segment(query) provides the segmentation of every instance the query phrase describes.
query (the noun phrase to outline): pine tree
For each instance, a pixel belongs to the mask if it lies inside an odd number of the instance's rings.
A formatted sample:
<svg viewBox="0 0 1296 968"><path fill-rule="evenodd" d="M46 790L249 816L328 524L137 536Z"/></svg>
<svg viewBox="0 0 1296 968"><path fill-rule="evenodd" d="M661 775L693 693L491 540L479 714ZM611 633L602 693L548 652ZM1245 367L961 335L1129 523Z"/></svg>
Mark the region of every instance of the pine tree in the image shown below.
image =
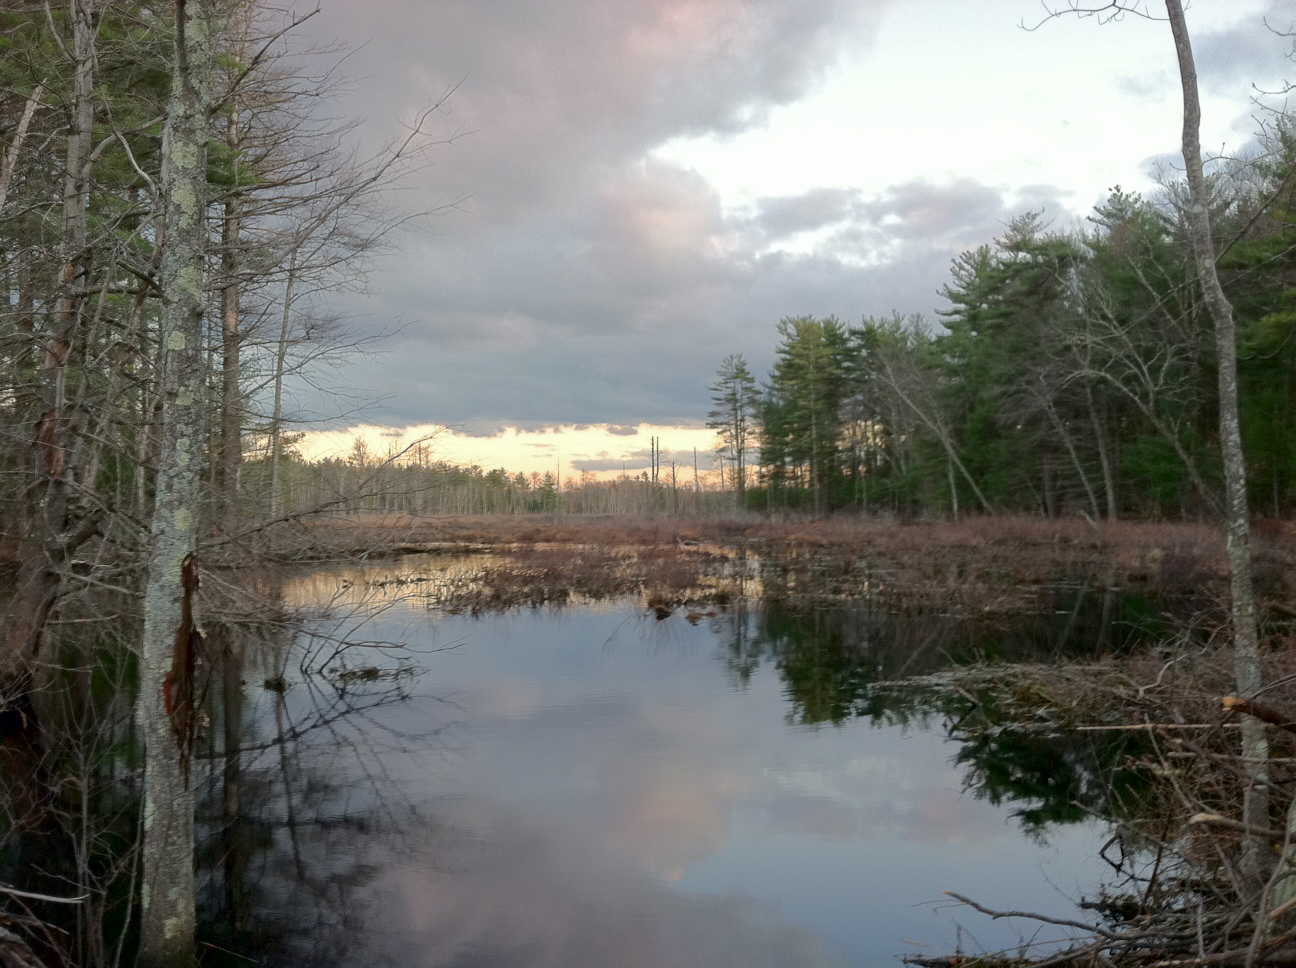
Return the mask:
<svg viewBox="0 0 1296 968"><path fill-rule="evenodd" d="M758 396L756 384L743 355L731 354L722 361L715 382L707 388L712 392L713 409L709 412L707 426L716 429L719 439L718 452L722 461L730 466L736 505L742 509L746 504L747 468L747 454L758 416Z"/></svg>

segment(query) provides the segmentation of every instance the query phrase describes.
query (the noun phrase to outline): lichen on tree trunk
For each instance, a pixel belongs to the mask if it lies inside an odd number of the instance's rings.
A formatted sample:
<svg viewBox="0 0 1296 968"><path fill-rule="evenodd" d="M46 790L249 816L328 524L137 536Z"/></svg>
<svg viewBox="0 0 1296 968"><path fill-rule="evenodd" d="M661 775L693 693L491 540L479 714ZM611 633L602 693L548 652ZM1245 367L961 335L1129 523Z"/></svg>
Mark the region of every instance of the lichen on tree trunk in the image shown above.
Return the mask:
<svg viewBox="0 0 1296 968"><path fill-rule="evenodd" d="M151 524L137 713L145 747L142 842L141 920L139 966L182 966L193 962L195 925L194 843L194 798L186 768L188 736L177 736L168 709L165 680L188 634L182 628L186 590L182 575L185 559L193 552L202 464L202 323L206 245L206 158L215 67L216 0L180 0L176 5L176 39L172 85L163 144L161 199L164 213L160 273L162 304L159 338L162 427L154 508Z"/></svg>

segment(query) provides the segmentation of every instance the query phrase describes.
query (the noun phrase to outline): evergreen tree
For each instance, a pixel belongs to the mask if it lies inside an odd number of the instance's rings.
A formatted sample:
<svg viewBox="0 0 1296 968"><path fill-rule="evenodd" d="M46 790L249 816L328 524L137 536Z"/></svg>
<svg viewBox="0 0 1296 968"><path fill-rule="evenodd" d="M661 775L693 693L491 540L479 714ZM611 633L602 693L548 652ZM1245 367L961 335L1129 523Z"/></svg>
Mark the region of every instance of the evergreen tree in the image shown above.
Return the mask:
<svg viewBox="0 0 1296 968"><path fill-rule="evenodd" d="M733 483L736 505L741 508L746 506L748 451L758 417L758 396L756 383L742 354L726 356L717 372L716 381L707 388L712 392L713 409L709 412L707 426L716 429L719 440L717 450L722 462L730 467L730 479Z"/></svg>
<svg viewBox="0 0 1296 968"><path fill-rule="evenodd" d="M834 317L820 319L805 316L784 318L777 328L782 341L776 351L776 360L762 417L762 463L780 468L788 483L798 483L810 492L814 514L824 514L835 497L842 481L842 455L838 447L850 346L845 326Z"/></svg>
<svg viewBox="0 0 1296 968"><path fill-rule="evenodd" d="M1075 242L1065 236L1049 233L1037 212L1014 218L1003 238L957 257L952 268L953 279L941 290L953 307L941 313L949 332L940 340L945 362L949 420L963 460L990 501L1002 507L1038 507L1049 515L1057 513L1059 464L1064 445L1055 432L1067 419L1058 415L1064 385L1048 370L1060 333L1069 327L1074 307L1074 272L1079 256Z"/></svg>

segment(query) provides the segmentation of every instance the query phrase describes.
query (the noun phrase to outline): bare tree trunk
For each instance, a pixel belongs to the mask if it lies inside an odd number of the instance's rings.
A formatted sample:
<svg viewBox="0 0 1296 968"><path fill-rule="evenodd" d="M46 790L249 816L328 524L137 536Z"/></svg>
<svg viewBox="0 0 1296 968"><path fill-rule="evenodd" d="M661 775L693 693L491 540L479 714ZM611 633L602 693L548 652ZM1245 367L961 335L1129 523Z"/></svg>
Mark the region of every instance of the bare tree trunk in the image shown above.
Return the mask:
<svg viewBox="0 0 1296 968"><path fill-rule="evenodd" d="M885 384L920 422L927 426L937 437L945 450L948 459L959 471L970 487L986 514L993 515L994 509L958 456L956 447L942 422L936 417L934 407L930 416L902 390L897 379L892 375L888 366L884 378Z"/></svg>
<svg viewBox="0 0 1296 968"><path fill-rule="evenodd" d="M1249 515L1239 415L1235 326L1232 311L1217 274L1208 205L1209 193L1202 162L1199 135L1201 111L1193 52L1180 0L1165 0L1178 58L1184 100L1183 153L1190 196L1187 222L1199 281L1215 332L1218 362L1220 436L1226 488L1225 511L1231 594L1235 675L1238 692L1247 699L1256 695L1262 684L1249 543ZM1262 721L1246 715L1243 719L1242 751L1249 779L1244 801L1244 823L1256 830L1268 827L1268 783L1267 744ZM1243 846L1243 871L1255 881L1263 875L1265 843L1262 837L1248 835Z"/></svg>
<svg viewBox="0 0 1296 968"><path fill-rule="evenodd" d="M236 185L226 199L222 232L222 263L223 287L221 292L222 338L221 463L221 485L219 499L221 527L231 534L237 526L239 493L242 464L242 430L240 298L239 275L242 261L239 249L241 238L242 197ZM237 164L241 133L236 105L230 115L227 126L227 145Z"/></svg>
<svg viewBox="0 0 1296 968"><path fill-rule="evenodd" d="M202 391L204 384L202 341L205 251L206 161L217 41L215 0L178 0L172 85L163 144L161 198L164 213L160 278L162 304L160 325L162 434L147 572L137 708L145 748L140 945L137 963L145 968L189 965L195 958L194 795L188 771L192 740L192 674L194 639L191 610L196 581L193 561L202 463Z"/></svg>
<svg viewBox="0 0 1296 968"><path fill-rule="evenodd" d="M272 519L280 513L280 465L282 457L282 395L286 358L292 322L292 310L297 272L296 267L297 252L295 248L290 257L283 303L281 330L277 348L273 396L273 410L271 424L270 512Z"/></svg>
<svg viewBox="0 0 1296 968"><path fill-rule="evenodd" d="M1112 455L1109 451L1109 444L1104 423L1095 403L1091 386L1087 381L1085 387L1086 399L1092 424L1094 429L1095 441L1099 456L1103 477L1108 519L1114 521L1118 519L1119 511Z"/></svg>
<svg viewBox="0 0 1296 968"><path fill-rule="evenodd" d="M241 164L245 137L237 92L227 106L225 144L231 159L233 182L225 199L221 241L222 385L221 399L219 524L228 533L233 533L238 525L243 464L242 441L243 419L241 348L243 337L241 315L242 280L246 269L242 246L242 233L245 199ZM248 58L255 3L240 3L231 8L227 37L240 62Z"/></svg>
<svg viewBox="0 0 1296 968"><path fill-rule="evenodd" d="M44 91L44 85L39 83L28 98L20 119L5 150L0 167L0 211L4 208L16 169L18 159L22 151L32 119L41 101Z"/></svg>
<svg viewBox="0 0 1296 968"><path fill-rule="evenodd" d="M219 523L227 534L234 534L239 526L242 465L241 323L242 221L244 201L237 172L243 142L238 103L231 104L226 129L226 142L235 170L235 181L225 201L222 231L222 374ZM242 930L246 897L244 874L247 861L242 806L241 746L243 727L245 636L242 629L229 623L220 630L219 649L222 662L223 784L224 855L223 860L225 920L234 932ZM240 49L247 43L251 5L247 6L237 26Z"/></svg>

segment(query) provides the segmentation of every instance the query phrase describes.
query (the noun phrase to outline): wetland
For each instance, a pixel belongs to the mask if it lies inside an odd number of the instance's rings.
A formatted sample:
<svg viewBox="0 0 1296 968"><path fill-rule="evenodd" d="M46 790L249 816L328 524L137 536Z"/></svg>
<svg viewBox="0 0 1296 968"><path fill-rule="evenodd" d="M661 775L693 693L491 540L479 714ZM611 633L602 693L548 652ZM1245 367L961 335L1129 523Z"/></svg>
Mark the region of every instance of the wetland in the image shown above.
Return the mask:
<svg viewBox="0 0 1296 968"><path fill-rule="evenodd" d="M1085 931L1182 902L1186 878L1202 876L1202 850L1233 850L1237 838L1189 838L1187 821L1203 805L1227 813L1238 785L1226 767L1234 724L1217 709L1230 675L1216 640L1221 570L1209 530L1181 525L1104 534L1081 523L977 522L937 529L805 523L539 522L502 540L498 522L376 523L363 553L350 523L268 536L257 561L213 558L203 576L204 653L192 775L198 801L199 938L203 964L479 966L868 966L1047 957L1091 942ZM55 807L6 837L6 883L55 896L74 883L96 899L89 909L33 908L51 939L85 963L106 963L131 944L138 757L119 638L94 622L100 603L83 615L83 642L62 657L41 697L65 696L63 712L41 709L80 767ZM1268 608L1270 676L1284 682L1287 544L1274 540L1258 555ZM1289 758L1275 745L1274 780L1286 784ZM1201 790L1175 798L1172 787L1192 772Z"/></svg>

